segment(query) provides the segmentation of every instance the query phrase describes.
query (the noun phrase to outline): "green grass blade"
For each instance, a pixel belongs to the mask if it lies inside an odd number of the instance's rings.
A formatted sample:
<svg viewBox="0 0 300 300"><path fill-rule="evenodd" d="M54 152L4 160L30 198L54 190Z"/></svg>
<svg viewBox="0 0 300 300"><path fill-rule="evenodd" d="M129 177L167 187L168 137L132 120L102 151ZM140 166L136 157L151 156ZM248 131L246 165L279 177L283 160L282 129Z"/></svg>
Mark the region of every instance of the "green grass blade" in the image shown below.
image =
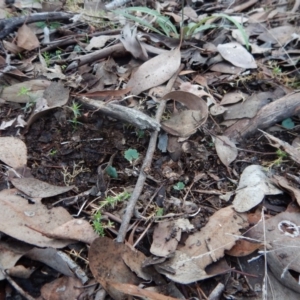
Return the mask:
<svg viewBox="0 0 300 300"><path fill-rule="evenodd" d="M233 18L225 14L216 14L215 17L220 17L225 18L235 25L237 27L241 34L244 40L247 50L249 50L249 40L245 30L244 29L242 25Z"/></svg>

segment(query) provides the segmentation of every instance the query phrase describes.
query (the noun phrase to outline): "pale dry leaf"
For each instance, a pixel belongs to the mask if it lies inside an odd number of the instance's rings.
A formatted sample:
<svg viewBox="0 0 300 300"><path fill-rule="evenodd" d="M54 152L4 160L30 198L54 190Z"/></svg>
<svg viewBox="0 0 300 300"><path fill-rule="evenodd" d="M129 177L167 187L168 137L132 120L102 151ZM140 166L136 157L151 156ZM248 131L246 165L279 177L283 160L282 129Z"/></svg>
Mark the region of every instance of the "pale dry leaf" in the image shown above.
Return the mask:
<svg viewBox="0 0 300 300"><path fill-rule="evenodd" d="M174 281L186 284L214 276L206 273L205 268L225 255L224 252L232 248L240 234L240 230L248 225L246 221L247 218L245 214L237 214L234 210L232 206L228 206L219 210L211 216L205 227L200 231L190 235L189 236L182 247L175 252L175 256L171 258L157 267L156 267L158 271ZM174 273L169 272L168 270L174 270Z"/></svg>
<svg viewBox="0 0 300 300"><path fill-rule="evenodd" d="M26 145L23 141L18 138L12 137L0 137L0 160L4 163L13 168L16 169L24 167L27 163L27 149Z"/></svg>
<svg viewBox="0 0 300 300"><path fill-rule="evenodd" d="M33 31L25 24L24 24L18 29L17 38L17 43L18 47L20 47L26 50L30 51L34 49L39 47L40 45L39 41Z"/></svg>
<svg viewBox="0 0 300 300"><path fill-rule="evenodd" d="M272 183L270 178L268 178L265 170L262 166L256 165L251 165L246 167L240 177L239 185L238 185L233 203L235 210L239 212L244 212L248 211L260 203L263 199L265 195L273 195L282 194L282 191L275 187Z"/></svg>
<svg viewBox="0 0 300 300"><path fill-rule="evenodd" d="M1 98L7 101L21 103L26 103L31 101L35 101L43 96L45 90L51 83L50 81L38 79L28 81L24 82L15 84L4 88L1 95Z"/></svg>
<svg viewBox="0 0 300 300"><path fill-rule="evenodd" d="M92 38L89 43L89 44L86 48L87 51L91 51L94 48L98 49L103 48L108 41L111 40L119 38L119 35L111 35L113 36L107 35L100 35L102 36L92 37Z"/></svg>
<svg viewBox="0 0 300 300"><path fill-rule="evenodd" d="M218 45L218 50L220 54L221 54L223 58L231 63L235 66L242 68L249 69L256 69L257 67L256 63L252 55L242 46L238 43L234 42L230 42L232 43L222 44Z"/></svg>
<svg viewBox="0 0 300 300"><path fill-rule="evenodd" d="M295 212L291 213L287 212L282 212L263 222L262 221L250 229L246 234L246 236L252 239L259 240L270 246L272 250L267 252L267 259L268 265L273 273L282 284L299 293L300 293L300 288L298 282L291 274L289 270L293 271L295 274L300 272L300 261L298 258L299 254L300 240L299 225L300 227L300 214Z"/></svg>
<svg viewBox="0 0 300 300"><path fill-rule="evenodd" d="M15 187L27 195L31 197L39 197L43 198L52 197L66 192L69 191L75 187L73 186L56 186L39 180L32 177L28 178L12 178L11 181Z"/></svg>
<svg viewBox="0 0 300 300"><path fill-rule="evenodd" d="M236 159L238 152L238 151L235 144L227 137L225 136L216 136L215 141L216 153L217 151L218 156L223 164L227 167L229 166L231 162L232 162Z"/></svg>
<svg viewBox="0 0 300 300"><path fill-rule="evenodd" d="M141 65L137 70L131 77L127 85L128 87L132 87L131 94L137 95L144 91L156 86L161 85L172 77L179 68L181 59L181 54L179 48L175 48L175 49L159 55L149 60Z"/></svg>
<svg viewBox="0 0 300 300"><path fill-rule="evenodd" d="M72 219L69 213L61 207L57 207L50 210L44 205L38 202L29 205L28 200L16 195L17 191L16 189L7 189L0 192L0 202L1 212L0 231L1 231L10 236L27 243L41 247L50 247L57 248L64 247L74 241L70 240L59 240L51 239L41 234L40 232L48 232Z"/></svg>
<svg viewBox="0 0 300 300"><path fill-rule="evenodd" d="M48 236L55 239L70 239L83 242L89 244L91 244L95 239L99 237L100 236L96 234L91 225L88 221L80 219L73 219L59 226L48 232L47 231L47 236Z"/></svg>

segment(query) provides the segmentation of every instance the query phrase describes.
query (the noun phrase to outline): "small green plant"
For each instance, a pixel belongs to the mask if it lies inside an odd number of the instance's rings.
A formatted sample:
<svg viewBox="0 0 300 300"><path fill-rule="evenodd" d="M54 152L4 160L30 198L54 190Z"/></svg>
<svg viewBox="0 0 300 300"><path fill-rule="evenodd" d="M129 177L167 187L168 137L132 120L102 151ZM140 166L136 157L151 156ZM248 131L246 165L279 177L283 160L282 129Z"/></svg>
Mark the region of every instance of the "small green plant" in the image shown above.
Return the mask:
<svg viewBox="0 0 300 300"><path fill-rule="evenodd" d="M56 155L58 151L55 149L51 149L49 152L49 156L53 156L52 157Z"/></svg>
<svg viewBox="0 0 300 300"><path fill-rule="evenodd" d="M185 188L185 184L184 183L180 181L181 182L179 182L175 185L173 187L174 190L180 191L184 189Z"/></svg>
<svg viewBox="0 0 300 300"><path fill-rule="evenodd" d="M17 95L19 96L24 95L28 95L29 97L29 94L30 90L26 87L21 87L18 94Z"/></svg>
<svg viewBox="0 0 300 300"><path fill-rule="evenodd" d="M24 96L24 95L28 96L28 100L29 100L26 104L22 109L23 110L25 114L30 113L35 103L35 101L32 97L30 93L30 89L29 89L26 87L21 87L18 94L16 95L20 96Z"/></svg>
<svg viewBox="0 0 300 300"><path fill-rule="evenodd" d="M44 52L42 55L44 59L47 66L48 68L50 66L51 62L51 56L49 52Z"/></svg>
<svg viewBox="0 0 300 300"><path fill-rule="evenodd" d="M125 191L123 192L118 194L114 196L109 196L104 199L101 204L99 208L97 209L99 210L106 206L110 206L110 207L114 208L114 207L117 203L122 202L130 198L131 194L129 192Z"/></svg>
<svg viewBox="0 0 300 300"><path fill-rule="evenodd" d="M50 22L48 25L46 22L42 21L41 22L37 22L35 23L37 27L42 29L47 26L50 28L48 29L56 29L60 27L61 26L59 22Z"/></svg>
<svg viewBox="0 0 300 300"><path fill-rule="evenodd" d="M144 138L145 134L145 131L140 129L139 129L137 130L136 131L137 138L138 140Z"/></svg>
<svg viewBox="0 0 300 300"><path fill-rule="evenodd" d="M81 104L79 104L74 101L73 100L72 106L68 106L68 108L72 111L73 115L73 117L70 121L69 119L68 122L72 123L74 127L74 130L76 130L79 124L83 124L82 123L78 121L78 117L81 115L80 110Z"/></svg>
<svg viewBox="0 0 300 300"><path fill-rule="evenodd" d="M93 227L95 231L98 235L102 237L105 236L105 229L113 227L113 222L109 221L106 224L102 222L102 215L100 211L98 211L93 217Z"/></svg>
<svg viewBox="0 0 300 300"><path fill-rule="evenodd" d="M263 164L266 165L268 169L272 168L274 166L279 166L283 163L285 158L287 158L288 154L284 151L280 149L277 149L276 151L277 157L277 159L274 159L276 160L269 162Z"/></svg>
<svg viewBox="0 0 300 300"><path fill-rule="evenodd" d="M129 161L131 164L136 160L137 160L139 156L139 152L135 149L131 149L131 148L127 150L126 150L124 154L125 159Z"/></svg>
<svg viewBox="0 0 300 300"><path fill-rule="evenodd" d="M164 212L164 208L158 208L156 211L156 216L159 217L163 216Z"/></svg>
<svg viewBox="0 0 300 300"><path fill-rule="evenodd" d="M116 179L117 177L118 179L118 174L116 170L117 169L111 166L108 166L105 170L106 173L111 177Z"/></svg>

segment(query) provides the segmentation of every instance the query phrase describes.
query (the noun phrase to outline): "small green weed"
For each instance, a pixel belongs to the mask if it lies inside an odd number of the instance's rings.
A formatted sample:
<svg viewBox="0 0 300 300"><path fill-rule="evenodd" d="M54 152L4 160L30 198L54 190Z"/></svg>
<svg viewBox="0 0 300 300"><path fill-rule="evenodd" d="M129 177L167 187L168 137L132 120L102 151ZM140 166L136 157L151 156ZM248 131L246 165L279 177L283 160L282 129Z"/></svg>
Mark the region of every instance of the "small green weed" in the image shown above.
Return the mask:
<svg viewBox="0 0 300 300"><path fill-rule="evenodd" d="M72 106L66 106L72 111L73 115L73 118L67 121L73 124L74 129L75 131L80 123L82 126L82 123L78 121L78 117L81 115L80 110L81 104L79 104L74 101L73 100Z"/></svg>
<svg viewBox="0 0 300 300"><path fill-rule="evenodd" d="M105 236L105 229L113 227L113 222L109 221L106 224L102 222L102 215L100 211L98 211L93 217L93 227L95 231L98 235L102 237Z"/></svg>
<svg viewBox="0 0 300 300"><path fill-rule="evenodd" d="M184 183L180 181L181 182L179 182L175 185L173 187L174 190L180 191L184 189L185 188L185 184Z"/></svg>
<svg viewBox="0 0 300 300"><path fill-rule="evenodd" d="M131 149L131 148L127 150L126 150L124 154L125 159L129 161L131 164L136 160L137 160L139 156L139 152L135 149Z"/></svg>
<svg viewBox="0 0 300 300"><path fill-rule="evenodd" d="M35 101L32 97L30 93L30 90L26 87L21 87L18 94L16 95L20 96L24 96L24 95L28 96L28 100L29 100L26 104L22 109L24 112L24 114L27 114L31 112L33 105L34 107Z"/></svg>

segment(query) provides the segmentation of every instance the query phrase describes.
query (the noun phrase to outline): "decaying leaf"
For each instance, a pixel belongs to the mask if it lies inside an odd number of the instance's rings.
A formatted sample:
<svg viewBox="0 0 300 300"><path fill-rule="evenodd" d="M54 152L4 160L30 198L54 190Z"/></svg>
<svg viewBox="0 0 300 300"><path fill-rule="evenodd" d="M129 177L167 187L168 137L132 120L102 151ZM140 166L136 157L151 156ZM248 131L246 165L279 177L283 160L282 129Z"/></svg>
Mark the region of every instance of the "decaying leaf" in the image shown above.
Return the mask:
<svg viewBox="0 0 300 300"><path fill-rule="evenodd" d="M128 87L132 87L132 94L137 95L146 90L159 85L169 80L178 69L180 65L181 56L179 47L175 49L159 55L149 60L140 66L136 72L132 76L129 81L127 85Z"/></svg>
<svg viewBox="0 0 300 300"><path fill-rule="evenodd" d="M240 177L239 184L236 191L236 195L233 202L233 205L236 211L241 212L245 212L249 210L259 204L263 199L265 195L271 195L282 194L282 191L275 187L272 183L270 178L268 178L266 172L262 166L256 165L251 165L246 167Z"/></svg>
<svg viewBox="0 0 300 300"><path fill-rule="evenodd" d="M24 167L27 163L27 148L24 142L18 138L14 137L0 137L0 159L2 162L15 169Z"/></svg>
<svg viewBox="0 0 300 300"><path fill-rule="evenodd" d="M221 209L211 216L205 227L201 229L201 231L190 235L183 246L175 252L175 256L156 267L158 271L174 281L186 284L210 277L205 270L206 267L216 261L224 255L224 251L232 248L238 238L237 236L240 235L240 229L244 228L247 224L245 215L236 213L231 205Z"/></svg>
<svg viewBox="0 0 300 300"><path fill-rule="evenodd" d="M223 164L227 167L229 166L231 162L232 162L236 159L238 152L238 151L235 145L228 137L224 136L216 136L215 141L216 153L217 151L218 156Z"/></svg>
<svg viewBox="0 0 300 300"><path fill-rule="evenodd" d="M105 237L101 238L98 238L91 244L89 252L89 264L91 271L96 279L113 299L122 300L125 295L124 292L120 291L113 286L113 284L119 284L124 283L131 284L135 285L140 283L140 281L137 277L126 265L121 258L123 253L126 246L123 244L114 242L112 239Z"/></svg>

